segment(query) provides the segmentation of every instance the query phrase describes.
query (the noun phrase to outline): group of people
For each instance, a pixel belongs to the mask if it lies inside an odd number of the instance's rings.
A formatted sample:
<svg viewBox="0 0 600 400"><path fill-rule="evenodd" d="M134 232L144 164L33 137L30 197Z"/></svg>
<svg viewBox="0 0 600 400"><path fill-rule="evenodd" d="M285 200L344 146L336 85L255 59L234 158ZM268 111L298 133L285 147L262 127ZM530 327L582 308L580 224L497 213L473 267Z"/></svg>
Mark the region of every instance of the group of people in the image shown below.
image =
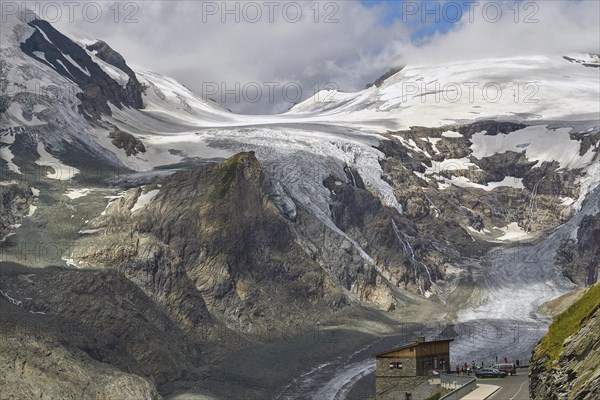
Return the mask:
<svg viewBox="0 0 600 400"><path fill-rule="evenodd" d="M477 368L477 367L474 360L473 360L470 367L469 366L467 362L465 362L462 366L458 365L456 365L456 374L459 375L472 375L470 374L476 372ZM483 368L483 361L481 364L481 368Z"/></svg>
<svg viewBox="0 0 600 400"><path fill-rule="evenodd" d="M462 366L457 364L455 370L457 375L469 375L476 372L480 368L484 368L484 363L482 360L480 366L477 365L473 359L470 366L466 361ZM516 367L518 368L520 364L520 360L516 360L515 363ZM504 363L506 364L510 363L507 357L504 357ZM498 362L498 358L496 355L496 365Z"/></svg>

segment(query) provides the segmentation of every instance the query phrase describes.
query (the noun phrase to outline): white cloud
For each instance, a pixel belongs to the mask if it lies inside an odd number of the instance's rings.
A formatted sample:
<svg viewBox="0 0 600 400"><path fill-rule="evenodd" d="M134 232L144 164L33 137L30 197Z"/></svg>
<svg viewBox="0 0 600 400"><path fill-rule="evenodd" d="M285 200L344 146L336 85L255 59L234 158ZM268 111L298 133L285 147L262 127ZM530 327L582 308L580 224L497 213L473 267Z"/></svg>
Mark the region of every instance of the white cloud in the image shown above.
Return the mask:
<svg viewBox="0 0 600 400"><path fill-rule="evenodd" d="M483 58L533 54L560 54L572 52L585 52L600 53L600 25L598 21L600 14L600 1L525 1L521 3L490 1L495 5L502 5L502 18L494 22L494 12L488 10L488 18L484 9L485 2L480 2L479 6L473 8L470 15L465 15L453 30L444 35L436 35L427 39L419 46L413 46L401 57L408 62L438 62L446 60Z"/></svg>
<svg viewBox="0 0 600 400"><path fill-rule="evenodd" d="M98 22L92 23L81 18L82 9L75 9L75 21L71 23L65 15L53 24L62 31L85 37L102 39L123 55L129 63L139 65L174 77L196 92L202 92L203 82L216 82L232 89L237 81L242 86L256 81L264 90L260 103L235 103L231 94L227 105L237 112L281 112L291 105L282 101L280 89L275 103L269 103L267 82L298 82L303 88L303 97L310 96L317 87L333 81L342 91L357 90L393 66L409 63L421 63L522 54L561 53L580 51L600 52L599 3L595 1L538 1L534 17L540 22L527 24L521 21L535 9L523 9L528 2L519 3L520 21L516 24L509 8L514 2L494 2L503 6L503 17L497 24L486 21L482 12L484 0L473 10L474 22L468 21L468 14L446 34L425 38L417 44L411 43L410 38L415 26L413 17L410 24L399 20L389 24L390 3L367 7L358 1L339 1L328 7L324 1L319 4L319 23L314 23L314 2L300 2L304 18L295 24L285 20L281 12L287 2L278 2L273 23L269 21L268 10L262 0L257 2L264 14L257 23L244 22L242 9L248 2L227 2L228 7L240 6L241 22L235 23L233 14L226 15L227 22L223 23L219 12L215 15L208 14L210 3L219 7L225 2L164 1L136 2L136 8L121 9L115 23L114 2L103 3L103 18ZM124 18L132 12L138 23L125 23ZM338 23L324 23L324 18L331 13ZM251 8L246 8L246 17L252 18L255 14ZM293 7L288 9L287 19L295 16ZM422 24L432 24L430 18Z"/></svg>

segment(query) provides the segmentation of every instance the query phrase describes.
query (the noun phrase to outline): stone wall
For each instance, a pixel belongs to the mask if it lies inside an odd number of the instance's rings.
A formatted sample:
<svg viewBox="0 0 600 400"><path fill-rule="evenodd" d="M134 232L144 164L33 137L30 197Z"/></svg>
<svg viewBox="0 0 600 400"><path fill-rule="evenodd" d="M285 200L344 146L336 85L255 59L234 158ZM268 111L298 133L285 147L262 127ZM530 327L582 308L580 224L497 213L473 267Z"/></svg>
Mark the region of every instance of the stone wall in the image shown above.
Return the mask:
<svg viewBox="0 0 600 400"><path fill-rule="evenodd" d="M376 396L376 400L403 400L407 399L414 400L425 400L442 390L440 386L430 384L427 378L421 377L378 377L376 379L376 385L377 389ZM406 397L408 393L411 397Z"/></svg>
<svg viewBox="0 0 600 400"><path fill-rule="evenodd" d="M389 357L384 358L377 358L376 369L377 367L376 373L377 377L397 377L401 376L408 377L413 377L417 375L417 367L415 358L399 357ZM390 369L390 363L402 363L402 369L398 368Z"/></svg>

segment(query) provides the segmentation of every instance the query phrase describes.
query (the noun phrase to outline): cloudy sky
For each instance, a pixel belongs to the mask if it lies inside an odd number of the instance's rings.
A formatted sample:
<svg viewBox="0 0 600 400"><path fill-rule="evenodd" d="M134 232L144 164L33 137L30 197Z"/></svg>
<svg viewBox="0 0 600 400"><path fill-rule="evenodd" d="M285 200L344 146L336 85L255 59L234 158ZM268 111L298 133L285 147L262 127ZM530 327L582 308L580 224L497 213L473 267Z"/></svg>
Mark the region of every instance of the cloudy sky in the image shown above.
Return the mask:
<svg viewBox="0 0 600 400"><path fill-rule="evenodd" d="M285 111L296 101L306 98L326 86L345 91L359 90L392 67L412 63L434 63L450 60L486 58L525 54L589 52L600 53L599 1L476 1L353 1L124 1L92 1L77 3L67 10L63 4L60 18L50 7L44 8L44 2L34 2L29 6L64 32L86 38L104 40L123 55L129 63L172 76L192 90L226 104L233 111L241 113L273 113Z"/></svg>

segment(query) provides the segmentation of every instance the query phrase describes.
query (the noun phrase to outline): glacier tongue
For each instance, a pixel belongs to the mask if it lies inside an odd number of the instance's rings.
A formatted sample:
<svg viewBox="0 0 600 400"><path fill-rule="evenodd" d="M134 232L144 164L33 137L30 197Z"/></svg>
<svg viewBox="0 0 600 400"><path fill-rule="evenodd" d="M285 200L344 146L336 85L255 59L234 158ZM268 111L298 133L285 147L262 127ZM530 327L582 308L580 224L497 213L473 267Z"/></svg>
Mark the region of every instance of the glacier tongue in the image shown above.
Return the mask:
<svg viewBox="0 0 600 400"><path fill-rule="evenodd" d="M520 244L516 246L499 248L492 252L481 262L482 268L476 279L482 285L483 291L478 304L459 312L457 324L462 333L453 344L456 353L469 354L487 362L494 362L494 355L501 358L509 356L512 362L515 358L528 359L531 350L539 338L546 330L551 319L536 314L539 306L574 289L575 285L565 277L556 262L555 258L557 250L563 241L572 236L585 216L597 214L600 210L600 189L597 188L588 195L588 200L580 211L570 220L558 228L547 237L531 244Z"/></svg>

